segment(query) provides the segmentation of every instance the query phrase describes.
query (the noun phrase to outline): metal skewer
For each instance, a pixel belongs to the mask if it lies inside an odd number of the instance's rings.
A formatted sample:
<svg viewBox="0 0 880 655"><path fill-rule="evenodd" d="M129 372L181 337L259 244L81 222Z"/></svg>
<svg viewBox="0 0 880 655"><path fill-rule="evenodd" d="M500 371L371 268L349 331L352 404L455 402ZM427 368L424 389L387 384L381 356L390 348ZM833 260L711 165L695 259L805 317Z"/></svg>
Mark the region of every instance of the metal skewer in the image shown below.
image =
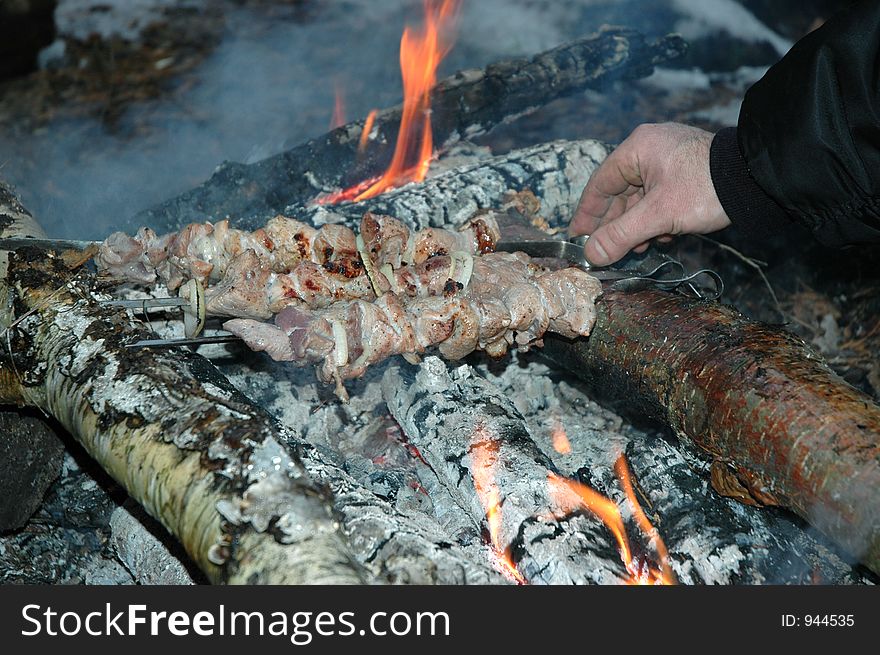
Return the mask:
<svg viewBox="0 0 880 655"><path fill-rule="evenodd" d="M240 341L242 338L229 334L223 335L216 335L188 338L154 339L145 339L130 343L125 345L126 348L170 348L184 346L227 343Z"/></svg>
<svg viewBox="0 0 880 655"><path fill-rule="evenodd" d="M0 238L0 250L13 250L25 247L34 247L45 250L65 251L66 250L84 250L93 246L99 246L102 242L98 241L63 239L50 239L19 237Z"/></svg>
<svg viewBox="0 0 880 655"><path fill-rule="evenodd" d="M166 298L151 298L123 300L110 300L102 301L101 304L109 306L125 308L141 309L146 310L151 308L164 307L186 307L192 303L187 299L178 297L168 297Z"/></svg>

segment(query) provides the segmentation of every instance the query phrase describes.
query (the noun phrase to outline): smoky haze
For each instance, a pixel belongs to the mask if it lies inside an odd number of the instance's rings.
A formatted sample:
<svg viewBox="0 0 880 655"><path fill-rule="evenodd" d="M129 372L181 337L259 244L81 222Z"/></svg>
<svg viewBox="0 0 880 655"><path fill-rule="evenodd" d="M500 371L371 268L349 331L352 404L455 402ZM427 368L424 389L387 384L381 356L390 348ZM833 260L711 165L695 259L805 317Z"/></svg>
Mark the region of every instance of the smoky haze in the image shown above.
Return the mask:
<svg viewBox="0 0 880 655"><path fill-rule="evenodd" d="M0 127L0 176L13 183L51 236L101 239L125 218L201 183L224 160L252 163L327 131L334 106L334 89L343 88L346 120L361 118L371 109L392 106L401 101L397 47L404 24L420 21L421 0L349 0L336 2L304 2L287 12L231 3L223 4L225 20L221 42L196 71L196 84L178 86L156 100L129 105L111 128L98 118L58 119L26 134ZM733 0L713 0L710 7L687 0L622 0L559 2L548 0L464 0L455 47L440 69L441 78L461 68L480 67L500 58L539 52L597 29L602 23L623 24L654 35L682 28L692 37L719 29L726 15L738 16L740 37L768 40L783 51L786 43ZM140 0L136 3L104 2L101 12L86 11L96 0L60 0L57 15L60 33L85 38L91 31L137 38L135 29L155 19L169 0Z"/></svg>

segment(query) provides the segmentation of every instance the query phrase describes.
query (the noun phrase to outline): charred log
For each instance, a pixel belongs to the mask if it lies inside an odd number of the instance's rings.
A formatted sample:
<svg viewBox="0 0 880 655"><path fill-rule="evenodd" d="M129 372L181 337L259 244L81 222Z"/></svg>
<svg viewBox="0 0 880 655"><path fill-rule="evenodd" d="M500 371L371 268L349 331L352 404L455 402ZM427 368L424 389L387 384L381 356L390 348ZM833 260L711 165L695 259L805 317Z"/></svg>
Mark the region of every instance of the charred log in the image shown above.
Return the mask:
<svg viewBox="0 0 880 655"><path fill-rule="evenodd" d="M35 417L13 411L2 411L0 415L0 498L4 499L0 507L0 534L16 529L24 525L41 503L48 488L59 474L63 455L63 446L59 438L45 422Z"/></svg>
<svg viewBox="0 0 880 655"><path fill-rule="evenodd" d="M439 482L451 495L461 511L477 526L482 526L501 554L507 552L527 581L534 583L623 583L628 577L609 536L599 521L588 515L578 515L559 520L550 515L555 504L547 481L549 472L557 472L549 457L537 446L521 414L507 397L467 366L451 370L437 357L426 358L419 370L389 369L383 380L383 391L389 410L424 457ZM493 485L497 485L497 508L485 507L487 475L491 475ZM491 515L499 516L496 535L488 534L493 530Z"/></svg>
<svg viewBox="0 0 880 655"><path fill-rule="evenodd" d="M408 185L362 202L328 206L293 205L285 209L286 214L314 224L336 223L356 227L366 211L394 216L413 229L462 225L481 209L497 208L512 190L530 190L541 202L541 214L553 224L560 225L566 222L591 174L609 152L608 146L594 140L552 142L519 150L452 170L417 184Z"/></svg>
<svg viewBox="0 0 880 655"><path fill-rule="evenodd" d="M846 384L800 340L784 331L750 321L731 308L651 291L631 293L609 292L596 304L600 315L589 339L573 341L551 338L545 344L546 355L606 395L626 398L630 408L664 421L683 439L712 457L712 483L717 491L752 504L779 505L794 511L876 572L880 571L880 411L867 395Z"/></svg>
<svg viewBox="0 0 880 655"><path fill-rule="evenodd" d="M435 143L450 143L485 132L499 123L527 113L554 99L587 89L596 89L616 79L631 79L650 75L655 64L680 56L686 47L680 37L668 36L652 43L635 31L622 28L606 28L597 34L527 59L503 61L481 70L462 71L438 84L432 94L432 116ZM226 163L204 184L155 208L137 214L123 229L144 225L175 229L187 223L230 216L242 221L244 225L256 225L292 204L304 203L320 193L359 182L383 170L390 160L401 117L400 107L384 111L377 116L370 137L370 146L364 156L358 159L357 149L364 123L359 120L300 146L252 165Z"/></svg>

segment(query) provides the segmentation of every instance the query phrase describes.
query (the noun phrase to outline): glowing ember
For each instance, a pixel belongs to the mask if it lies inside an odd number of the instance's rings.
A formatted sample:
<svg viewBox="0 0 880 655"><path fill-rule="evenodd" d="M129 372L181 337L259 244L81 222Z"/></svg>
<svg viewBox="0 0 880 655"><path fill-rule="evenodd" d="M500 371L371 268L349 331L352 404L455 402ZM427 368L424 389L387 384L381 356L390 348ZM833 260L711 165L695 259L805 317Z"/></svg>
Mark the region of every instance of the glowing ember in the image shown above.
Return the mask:
<svg viewBox="0 0 880 655"><path fill-rule="evenodd" d="M498 457L498 442L484 425L478 424L472 436L469 451L472 462L471 470L477 495L486 512L487 522L491 542L494 550L493 557L496 568L505 576L519 584L525 584L526 580L517 569L508 548L501 543L501 524L502 512L500 492L495 477L495 468Z"/></svg>
<svg viewBox="0 0 880 655"><path fill-rule="evenodd" d="M365 120L359 141L358 152L363 152L369 140L370 134L372 131L377 113L377 109L372 109L369 113Z"/></svg>
<svg viewBox="0 0 880 655"><path fill-rule="evenodd" d="M337 82L335 86L335 95L334 110L331 119L330 126L330 130L336 129L346 123L345 116L345 111L344 92Z"/></svg>
<svg viewBox="0 0 880 655"><path fill-rule="evenodd" d="M566 433L565 429L560 420L555 420L553 428L551 432L551 438L553 447L559 454L570 454L572 451L571 445Z"/></svg>
<svg viewBox="0 0 880 655"><path fill-rule="evenodd" d="M676 580L668 564L668 554L664 544L637 502L626 462L622 455L614 466L628 499L632 505L635 518L639 527L652 541L661 563L659 571L646 562L637 560L633 555L622 517L616 503L583 484L564 478L553 473L548 473L548 481L555 504L561 514L569 514L584 508L588 509L602 521L615 537L621 558L630 576L630 583L642 585L657 584L675 584Z"/></svg>
<svg viewBox="0 0 880 655"><path fill-rule="evenodd" d="M350 188L321 198L318 202L322 204L332 204L342 201L360 201L377 196L389 189L411 182L424 181L433 155L433 145L430 112L430 92L436 81L436 72L439 65L451 48L450 29L457 14L460 0L425 0L425 26L418 32L407 26L402 36L400 47L400 62L403 84L403 108L394 155L388 168L382 176L362 182ZM362 135L369 132L365 127Z"/></svg>

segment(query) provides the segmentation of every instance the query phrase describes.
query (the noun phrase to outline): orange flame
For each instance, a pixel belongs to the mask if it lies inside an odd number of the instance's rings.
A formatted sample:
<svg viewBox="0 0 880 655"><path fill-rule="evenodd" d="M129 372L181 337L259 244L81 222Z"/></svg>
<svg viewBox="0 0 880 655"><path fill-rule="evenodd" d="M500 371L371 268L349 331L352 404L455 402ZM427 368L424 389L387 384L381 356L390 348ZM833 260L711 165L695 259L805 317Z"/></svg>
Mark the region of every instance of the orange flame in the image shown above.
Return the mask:
<svg viewBox="0 0 880 655"><path fill-rule="evenodd" d="M570 454L572 451L571 445L564 427L560 420L556 419L551 432L551 439L553 447L559 454Z"/></svg>
<svg viewBox="0 0 880 655"><path fill-rule="evenodd" d="M494 552L493 557L496 566L502 574L519 584L525 584L526 580L516 567L508 548L501 543L501 527L502 511L500 490L495 479L495 468L498 458L499 443L484 425L478 424L473 433L469 450L472 462L471 470L477 495L486 513L488 529Z"/></svg>
<svg viewBox="0 0 880 655"><path fill-rule="evenodd" d="M358 152L363 152L368 142L375 120L378 110L374 109L369 112L364 123L359 141Z"/></svg>
<svg viewBox="0 0 880 655"><path fill-rule="evenodd" d="M335 85L335 95L334 110L331 119L330 126L330 130L335 129L345 124L345 112L344 91L337 82Z"/></svg>
<svg viewBox="0 0 880 655"><path fill-rule="evenodd" d="M452 45L448 34L458 12L460 0L425 0L425 26L418 32L409 27L404 30L400 45L400 63L403 85L403 108L396 146L390 165L382 176L362 182L350 188L324 197L319 200L319 204L331 204L345 200L362 201L376 196L392 188L411 182L419 182L425 179L433 154L433 143L430 112L430 92L436 82L436 71L441 61L448 53Z"/></svg>
<svg viewBox="0 0 880 655"><path fill-rule="evenodd" d="M669 565L668 551L657 530L647 517L637 499L632 481L632 477L625 457L621 453L615 464L615 471L620 481L627 498L630 504L637 524L644 535L649 538L657 553L660 564L660 577L658 583L672 585L678 583Z"/></svg>
<svg viewBox="0 0 880 655"><path fill-rule="evenodd" d="M598 517L609 529L616 539L621 558L630 576L630 583L642 585L655 584L675 584L676 580L668 564L668 553L656 530L651 524L638 504L631 481L630 472L622 455L618 458L615 469L620 479L628 500L632 505L637 524L644 533L651 538L661 563L659 571L638 560L633 556L623 519L616 503L583 484L562 477L550 472L548 478L551 494L558 509L563 514L569 514L585 507Z"/></svg>

